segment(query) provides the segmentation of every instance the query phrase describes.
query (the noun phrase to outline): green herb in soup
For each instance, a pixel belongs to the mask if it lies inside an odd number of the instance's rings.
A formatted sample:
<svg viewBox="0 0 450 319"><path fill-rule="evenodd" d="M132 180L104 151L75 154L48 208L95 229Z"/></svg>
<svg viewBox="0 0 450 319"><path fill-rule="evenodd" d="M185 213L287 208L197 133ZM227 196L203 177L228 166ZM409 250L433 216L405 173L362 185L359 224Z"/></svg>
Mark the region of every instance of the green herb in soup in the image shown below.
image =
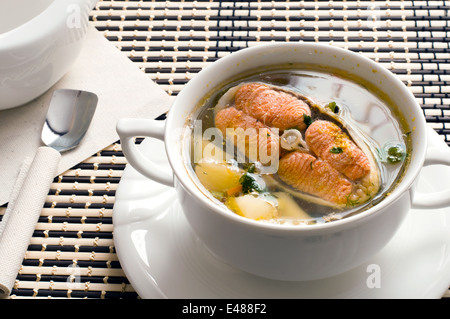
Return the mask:
<svg viewBox="0 0 450 319"><path fill-rule="evenodd" d="M344 78L318 72L299 70L279 71L261 73L230 83L206 100L195 120L202 122L202 133L213 128L217 134L212 138L207 134L201 134L202 159L193 163L193 168L200 183L217 199L232 211L246 218L276 223L309 224L328 222L357 213L379 202L393 187L400 177L407 161L407 137L401 124L382 100L364 87Z"/></svg>
<svg viewBox="0 0 450 319"><path fill-rule="evenodd" d="M403 161L406 155L404 150L403 147L396 145L397 146L392 146L388 148L387 154L387 161L390 163L397 163Z"/></svg>

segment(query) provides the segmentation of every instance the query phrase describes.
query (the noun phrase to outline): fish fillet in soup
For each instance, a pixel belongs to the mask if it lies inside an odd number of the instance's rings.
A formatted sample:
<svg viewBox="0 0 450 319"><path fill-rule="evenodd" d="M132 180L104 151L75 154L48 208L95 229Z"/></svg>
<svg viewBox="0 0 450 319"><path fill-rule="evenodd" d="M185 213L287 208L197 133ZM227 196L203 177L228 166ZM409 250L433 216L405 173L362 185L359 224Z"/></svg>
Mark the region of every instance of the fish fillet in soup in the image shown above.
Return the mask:
<svg viewBox="0 0 450 319"><path fill-rule="evenodd" d="M288 129L293 127L297 127L301 130L305 129L304 116L310 116L311 112L309 106L303 101L293 95L283 91L275 89L266 85L258 83L250 83L244 85L237 90L235 97L235 104L237 109L241 110L262 122L266 125L276 127L282 130Z"/></svg>
<svg viewBox="0 0 450 319"><path fill-rule="evenodd" d="M269 157L273 154L278 154L279 139L277 134L273 134L269 127L251 116L246 114L243 112L238 110L234 107L228 107L218 112L215 118L216 126L227 139L233 141L234 145L240 146L238 140L240 139L244 141L243 149L240 149L241 152L253 160L260 160L260 156L263 154ZM258 146L254 149L256 154L252 154L250 151L250 145L254 145Z"/></svg>
<svg viewBox="0 0 450 319"><path fill-rule="evenodd" d="M331 165L325 161L318 159L311 155L297 151L284 155L280 160L278 174L281 180L301 191L309 194L314 195L331 202L340 205L345 205L349 196L352 191L352 183L345 178L335 169Z"/></svg>
<svg viewBox="0 0 450 319"><path fill-rule="evenodd" d="M254 144L258 145L260 150L268 152L278 151L279 160L279 169L277 173L282 182L292 187L300 193L308 194L307 198L312 199L318 198L320 202L333 207L342 207L351 203L355 205L366 201L372 197L379 187L377 168L374 161L370 162L366 155L351 138L336 124L331 121L339 121L336 117L312 102L309 98L302 96L298 93L257 82L250 82L241 84L228 90L219 100L216 107L215 125L228 140L232 140L236 146L236 137L227 133L227 129L245 129L254 128L260 130L264 136L251 137L245 140L245 154L252 160L256 159L248 155L250 145ZM269 133L271 127L275 127L284 132L295 131L303 142L302 148L292 148L286 149L279 146L280 138ZM305 118L311 115L313 108L315 118L305 123ZM370 174L373 168L374 173Z"/></svg>
<svg viewBox="0 0 450 319"><path fill-rule="evenodd" d="M334 168L352 180L358 179L368 174L370 170L370 164L366 155L350 138L344 131L335 124L329 121L321 120L316 120L306 129L305 138L306 142L310 149L319 157L327 161Z"/></svg>

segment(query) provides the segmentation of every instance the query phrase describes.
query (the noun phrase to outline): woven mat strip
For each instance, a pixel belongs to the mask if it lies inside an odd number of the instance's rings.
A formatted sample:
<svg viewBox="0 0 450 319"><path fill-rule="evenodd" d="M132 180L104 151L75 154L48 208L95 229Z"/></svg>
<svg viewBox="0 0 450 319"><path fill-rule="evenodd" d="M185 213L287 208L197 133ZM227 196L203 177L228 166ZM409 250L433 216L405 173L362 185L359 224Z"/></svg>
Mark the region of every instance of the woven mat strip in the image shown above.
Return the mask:
<svg viewBox="0 0 450 319"><path fill-rule="evenodd" d="M91 21L102 34L170 95L176 96L188 81L205 66L230 53L249 46L271 41L298 41L328 43L361 53L386 67L408 86L422 106L427 120L450 146L450 55L448 49L449 5L447 1L219 1L169 1L115 0L99 2L91 14ZM12 298L138 298L122 270L114 248L112 216L116 189L127 162L118 142L95 154L55 179L50 190L13 291ZM0 211L0 219L4 211L4 206ZM450 297L449 291L442 297Z"/></svg>

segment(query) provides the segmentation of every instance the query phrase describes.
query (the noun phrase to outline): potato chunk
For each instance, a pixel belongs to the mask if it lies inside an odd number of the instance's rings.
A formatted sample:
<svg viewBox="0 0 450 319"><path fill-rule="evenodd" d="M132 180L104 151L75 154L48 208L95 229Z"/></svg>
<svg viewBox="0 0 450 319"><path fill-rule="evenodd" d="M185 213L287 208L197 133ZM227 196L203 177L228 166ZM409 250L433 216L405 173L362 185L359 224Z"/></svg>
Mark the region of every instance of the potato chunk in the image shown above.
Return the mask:
<svg viewBox="0 0 450 319"><path fill-rule="evenodd" d="M226 203L229 208L239 215L250 219L257 220L265 220L275 218L277 217L277 211L276 207L273 202L267 200L261 196L255 196L251 194L247 194L239 197L229 197Z"/></svg>
<svg viewBox="0 0 450 319"><path fill-rule="evenodd" d="M286 218L300 220L309 220L313 218L302 209L290 195L282 192L277 192L273 194L278 198L278 212L280 218Z"/></svg>
<svg viewBox="0 0 450 319"><path fill-rule="evenodd" d="M225 163L207 162L199 162L195 168L195 172L199 180L205 188L210 191L217 192L225 192L229 189L236 187L240 185L239 180L241 173L239 169Z"/></svg>

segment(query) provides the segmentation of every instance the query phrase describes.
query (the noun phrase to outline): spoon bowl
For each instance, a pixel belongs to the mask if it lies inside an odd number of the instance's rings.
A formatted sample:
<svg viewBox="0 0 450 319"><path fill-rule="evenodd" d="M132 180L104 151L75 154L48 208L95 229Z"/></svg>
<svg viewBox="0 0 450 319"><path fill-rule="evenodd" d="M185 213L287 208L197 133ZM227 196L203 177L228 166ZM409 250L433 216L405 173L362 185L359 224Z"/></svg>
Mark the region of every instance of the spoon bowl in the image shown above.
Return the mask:
<svg viewBox="0 0 450 319"><path fill-rule="evenodd" d="M91 92L77 90L63 89L54 91L48 110L45 122L42 130L41 139L46 145L53 148L59 152L67 151L76 147L80 142L84 136L89 126L95 111L98 100L97 95Z"/></svg>

